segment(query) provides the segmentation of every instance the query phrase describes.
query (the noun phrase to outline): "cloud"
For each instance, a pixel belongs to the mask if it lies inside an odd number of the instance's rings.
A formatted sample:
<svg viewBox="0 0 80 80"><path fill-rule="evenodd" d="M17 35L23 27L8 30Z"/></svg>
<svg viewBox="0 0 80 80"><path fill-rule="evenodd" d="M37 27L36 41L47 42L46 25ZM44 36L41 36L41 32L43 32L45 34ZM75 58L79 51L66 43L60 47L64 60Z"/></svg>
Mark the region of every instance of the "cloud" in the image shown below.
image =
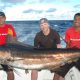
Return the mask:
<svg viewBox="0 0 80 80"><path fill-rule="evenodd" d="M56 8L51 8L44 10L40 10L32 9L24 10L23 13L39 13L39 14L44 12L48 13L47 12L51 13L49 12L55 12L56 10Z"/></svg>
<svg viewBox="0 0 80 80"><path fill-rule="evenodd" d="M70 3L72 1L70 0L60 0L65 3Z"/></svg>
<svg viewBox="0 0 80 80"><path fill-rule="evenodd" d="M80 8L80 4L78 4L73 7L75 8Z"/></svg>
<svg viewBox="0 0 80 80"><path fill-rule="evenodd" d="M7 20L21 20L19 19L24 20L26 20L39 19L43 17L47 17L49 19L68 19L69 17L71 18L73 14L79 11L80 5L78 0L78 2L74 0L0 0L0 12L2 9L5 13L7 17ZM15 13L10 13L13 12Z"/></svg>
<svg viewBox="0 0 80 80"><path fill-rule="evenodd" d="M45 3L50 2L48 3L55 1L53 0L54 1L50 0L40 0L38 1L42 3L45 2Z"/></svg>
<svg viewBox="0 0 80 80"><path fill-rule="evenodd" d="M72 0L39 0L40 3L48 3L59 2L63 2L66 3L64 2L68 3Z"/></svg>
<svg viewBox="0 0 80 80"><path fill-rule="evenodd" d="M25 2L27 0L1 0L2 3L9 3L13 4Z"/></svg>
<svg viewBox="0 0 80 80"><path fill-rule="evenodd" d="M55 12L56 10L56 8L51 8L46 11L47 12Z"/></svg>
<svg viewBox="0 0 80 80"><path fill-rule="evenodd" d="M34 4L38 4L38 3L42 4L46 3L47 4L51 3L54 4L54 2L60 3L58 2L65 2L63 3L68 2L72 1L70 0L25 0L28 2L26 3Z"/></svg>
<svg viewBox="0 0 80 80"><path fill-rule="evenodd" d="M6 9L4 8L11 7L13 5L8 4L4 3L6 4L2 3L0 3L0 11L2 11Z"/></svg>
<svg viewBox="0 0 80 80"><path fill-rule="evenodd" d="M40 10L29 9L24 11L22 12L24 13L42 13L44 11Z"/></svg>
<svg viewBox="0 0 80 80"><path fill-rule="evenodd" d="M25 2L27 0L1 0L0 3L0 11L3 11L9 7L11 8L13 6L17 4L21 4Z"/></svg>

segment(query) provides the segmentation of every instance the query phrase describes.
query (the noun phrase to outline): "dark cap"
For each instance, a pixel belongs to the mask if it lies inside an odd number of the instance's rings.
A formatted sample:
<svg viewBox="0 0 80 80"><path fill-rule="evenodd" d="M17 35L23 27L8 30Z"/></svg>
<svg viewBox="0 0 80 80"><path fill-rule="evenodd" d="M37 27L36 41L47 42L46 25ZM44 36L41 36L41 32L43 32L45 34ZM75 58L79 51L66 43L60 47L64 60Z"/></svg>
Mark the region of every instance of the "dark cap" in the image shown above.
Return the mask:
<svg viewBox="0 0 80 80"><path fill-rule="evenodd" d="M74 20L76 17L76 16L80 16L80 13L76 13L74 16Z"/></svg>
<svg viewBox="0 0 80 80"><path fill-rule="evenodd" d="M6 17L5 16L4 12L0 12L0 16Z"/></svg>
<svg viewBox="0 0 80 80"><path fill-rule="evenodd" d="M48 20L45 18L41 18L39 22L40 24L44 23L48 23Z"/></svg>

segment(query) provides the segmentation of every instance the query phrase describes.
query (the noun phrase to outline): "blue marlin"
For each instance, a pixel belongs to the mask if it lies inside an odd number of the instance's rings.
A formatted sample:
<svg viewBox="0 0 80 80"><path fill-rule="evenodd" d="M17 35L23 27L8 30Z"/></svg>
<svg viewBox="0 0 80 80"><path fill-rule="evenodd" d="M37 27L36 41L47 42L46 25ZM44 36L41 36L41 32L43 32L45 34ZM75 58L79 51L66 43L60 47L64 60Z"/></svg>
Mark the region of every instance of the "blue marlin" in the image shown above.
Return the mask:
<svg viewBox="0 0 80 80"><path fill-rule="evenodd" d="M38 49L33 47L33 46L25 44L24 46L24 44L10 43L3 46L0 46L0 64L5 64L12 67L26 70L30 70L34 69L39 70L46 69L55 71L55 69L57 69L61 66L67 64L65 63L70 63L77 60L79 57L80 59L80 49L63 49L65 48L61 49L52 49L54 50L46 49Z"/></svg>

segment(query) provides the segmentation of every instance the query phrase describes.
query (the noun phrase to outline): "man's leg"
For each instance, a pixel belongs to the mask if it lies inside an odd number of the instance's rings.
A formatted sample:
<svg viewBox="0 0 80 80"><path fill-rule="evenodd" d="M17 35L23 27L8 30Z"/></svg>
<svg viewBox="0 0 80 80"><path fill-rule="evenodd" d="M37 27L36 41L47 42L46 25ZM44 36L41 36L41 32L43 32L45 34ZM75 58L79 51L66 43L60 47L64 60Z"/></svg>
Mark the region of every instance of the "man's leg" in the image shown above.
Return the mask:
<svg viewBox="0 0 80 80"><path fill-rule="evenodd" d="M56 71L56 75L55 73L54 76L53 80L64 80L64 77L67 73L75 64L75 62L70 63L72 64L68 64L68 63L60 67L60 69ZM63 77L62 78L62 76L63 76Z"/></svg>
<svg viewBox="0 0 80 80"><path fill-rule="evenodd" d="M9 69L10 70L6 71L7 75L7 80L14 80L14 75L13 70Z"/></svg>
<svg viewBox="0 0 80 80"><path fill-rule="evenodd" d="M36 70L32 70L31 75L31 80L37 80L38 76L38 71Z"/></svg>
<svg viewBox="0 0 80 80"><path fill-rule="evenodd" d="M14 80L14 74L12 69L8 69L10 68L6 65L1 64L1 65L3 68L3 69L7 74L7 80Z"/></svg>
<svg viewBox="0 0 80 80"><path fill-rule="evenodd" d="M64 80L64 78L59 75L55 73L54 74L53 80Z"/></svg>

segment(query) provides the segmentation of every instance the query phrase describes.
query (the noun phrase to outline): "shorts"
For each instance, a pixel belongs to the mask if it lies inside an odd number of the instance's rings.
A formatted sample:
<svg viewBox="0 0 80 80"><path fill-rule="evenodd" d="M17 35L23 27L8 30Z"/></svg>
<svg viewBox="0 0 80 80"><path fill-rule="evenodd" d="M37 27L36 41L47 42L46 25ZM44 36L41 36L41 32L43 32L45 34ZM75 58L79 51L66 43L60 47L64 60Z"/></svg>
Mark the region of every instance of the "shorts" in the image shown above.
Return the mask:
<svg viewBox="0 0 80 80"><path fill-rule="evenodd" d="M7 65L5 65L1 64L2 67L4 71L8 72L9 71L13 71L13 69L12 69Z"/></svg>
<svg viewBox="0 0 80 80"><path fill-rule="evenodd" d="M57 70L54 71L55 73L63 77L65 76L70 69L74 66L80 71L80 58L77 62L73 62L70 64L68 64L68 63L63 66L62 66Z"/></svg>

